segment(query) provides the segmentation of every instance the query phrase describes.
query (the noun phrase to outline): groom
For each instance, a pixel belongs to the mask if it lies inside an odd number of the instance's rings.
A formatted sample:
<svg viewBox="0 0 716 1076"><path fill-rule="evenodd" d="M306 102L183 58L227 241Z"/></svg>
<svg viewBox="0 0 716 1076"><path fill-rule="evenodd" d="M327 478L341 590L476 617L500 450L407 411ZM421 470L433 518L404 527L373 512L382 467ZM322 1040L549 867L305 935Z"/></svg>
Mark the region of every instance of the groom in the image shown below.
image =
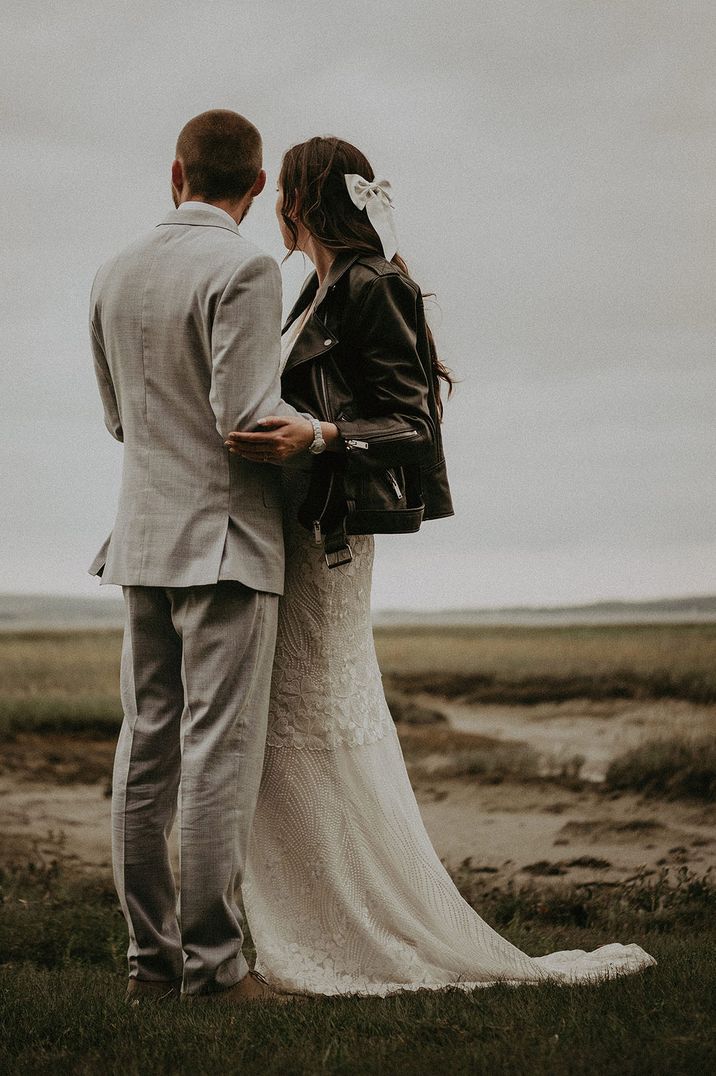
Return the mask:
<svg viewBox="0 0 716 1076"><path fill-rule="evenodd" d="M168 994L219 995L234 1001L272 993L249 969L242 954L242 920L233 894L241 879L262 769L278 601L284 583L279 471L231 454L223 444L230 430L254 428L263 415L298 417L280 398L279 369L281 286L277 263L241 236L238 225L265 184L260 134L249 121L233 112L216 110L194 117L181 131L172 168L174 210L149 235L135 242L99 269L91 296L91 341L108 432L124 444L123 474L115 527L89 571L123 587L126 621L121 667L122 725L113 768L112 847L115 883L128 928L129 999ZM311 445L314 427L306 420L286 424L285 449L291 453ZM180 852L180 910L166 842L177 811Z"/></svg>

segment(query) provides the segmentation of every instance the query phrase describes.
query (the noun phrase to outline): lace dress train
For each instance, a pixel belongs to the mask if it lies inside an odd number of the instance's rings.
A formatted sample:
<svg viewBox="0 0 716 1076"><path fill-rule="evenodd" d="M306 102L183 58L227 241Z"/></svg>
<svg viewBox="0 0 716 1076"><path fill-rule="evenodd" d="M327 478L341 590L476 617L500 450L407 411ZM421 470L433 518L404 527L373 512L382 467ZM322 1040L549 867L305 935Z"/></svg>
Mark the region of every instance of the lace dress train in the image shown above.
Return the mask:
<svg viewBox="0 0 716 1076"><path fill-rule="evenodd" d="M266 755L243 889L245 909L257 952L257 969L278 989L311 994L355 994L384 996L397 991L454 986L469 990L498 983L532 983L550 979L573 983L640 971L656 961L637 945L608 944L588 953L577 949L531 958L499 935L464 901L436 854L422 822L383 689L373 643L370 613L373 537L352 538L353 562L329 571L318 548L288 510L286 528L287 564L285 594L281 601ZM288 504L300 501L302 477L292 476L286 490Z"/></svg>

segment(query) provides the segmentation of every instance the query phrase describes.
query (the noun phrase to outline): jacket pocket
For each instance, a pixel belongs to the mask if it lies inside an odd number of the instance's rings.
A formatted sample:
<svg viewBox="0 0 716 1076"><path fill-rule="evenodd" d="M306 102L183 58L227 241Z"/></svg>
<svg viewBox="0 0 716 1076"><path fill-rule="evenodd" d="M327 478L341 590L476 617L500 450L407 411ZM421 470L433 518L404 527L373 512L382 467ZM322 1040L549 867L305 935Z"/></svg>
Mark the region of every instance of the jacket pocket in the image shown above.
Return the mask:
<svg viewBox="0 0 716 1076"><path fill-rule="evenodd" d="M421 465L419 471L420 488L425 507L425 519L434 519L443 518L454 515L454 510L448 480L446 462L444 458L440 458L438 461L426 466Z"/></svg>
<svg viewBox="0 0 716 1076"><path fill-rule="evenodd" d="M407 533L413 533L419 530L424 516L424 506L420 505L413 508L398 509L394 508L388 509L356 508L347 515L345 523L346 534Z"/></svg>
<svg viewBox="0 0 716 1076"><path fill-rule="evenodd" d="M423 518L424 506L420 497L408 496L405 470L401 467L392 467L364 475L359 479L354 479L356 494L354 498L348 497L348 511L346 521L346 530L348 534L395 533L411 533L419 529Z"/></svg>

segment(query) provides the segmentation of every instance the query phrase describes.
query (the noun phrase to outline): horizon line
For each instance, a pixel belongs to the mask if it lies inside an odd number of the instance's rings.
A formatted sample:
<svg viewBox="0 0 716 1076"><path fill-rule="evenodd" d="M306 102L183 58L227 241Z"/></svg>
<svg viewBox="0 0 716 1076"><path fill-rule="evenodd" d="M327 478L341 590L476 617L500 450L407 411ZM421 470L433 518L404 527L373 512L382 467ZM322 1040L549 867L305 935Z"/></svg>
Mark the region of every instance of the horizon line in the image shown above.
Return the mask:
<svg viewBox="0 0 716 1076"><path fill-rule="evenodd" d="M533 604L439 606L429 609L423 608L388 606L373 611L384 615L397 614L432 615L450 614L530 612L535 613L569 610L587 610L608 607L672 605L676 604L710 602L716 601L716 592L644 598L608 598L570 603L548 604ZM0 601L29 599L86 602L91 603L109 601L123 603L120 595L86 594L66 594L50 592L5 592L0 592Z"/></svg>

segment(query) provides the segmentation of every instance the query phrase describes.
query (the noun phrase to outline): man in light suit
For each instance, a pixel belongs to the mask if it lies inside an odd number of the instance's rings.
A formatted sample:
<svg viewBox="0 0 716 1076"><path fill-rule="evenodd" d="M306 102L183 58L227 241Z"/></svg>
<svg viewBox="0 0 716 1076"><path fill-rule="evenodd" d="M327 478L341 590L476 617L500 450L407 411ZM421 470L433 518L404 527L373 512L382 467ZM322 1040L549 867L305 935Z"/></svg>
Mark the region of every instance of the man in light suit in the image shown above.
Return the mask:
<svg viewBox="0 0 716 1076"><path fill-rule="evenodd" d="M112 844L115 882L129 931L129 999L166 994L212 994L236 1001L271 992L250 972L242 953L242 921L233 894L242 877L248 838L261 776L279 595L284 585L279 471L229 453L224 441L231 430L253 428L264 415L286 416L286 452L310 447L315 427L280 400L279 372L281 287L278 265L239 234L238 225L265 183L258 130L232 111L212 111L191 119L180 134L171 176L175 210L151 232L102 266L94 282L91 301L91 342L107 428L124 446L123 474L115 527L89 571L123 587L127 616L121 667L121 694L124 713L113 773ZM179 906L166 842L178 811L180 854Z"/></svg>

